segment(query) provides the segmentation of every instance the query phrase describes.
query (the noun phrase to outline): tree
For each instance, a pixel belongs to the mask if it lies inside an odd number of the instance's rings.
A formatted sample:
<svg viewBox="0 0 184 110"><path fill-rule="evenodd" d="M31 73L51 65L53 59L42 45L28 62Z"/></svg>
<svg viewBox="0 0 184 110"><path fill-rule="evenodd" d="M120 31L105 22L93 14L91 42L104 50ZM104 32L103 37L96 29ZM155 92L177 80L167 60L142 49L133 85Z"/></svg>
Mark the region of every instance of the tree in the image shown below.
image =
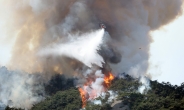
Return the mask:
<svg viewBox="0 0 184 110"><path fill-rule="evenodd" d="M81 108L82 104L79 92L78 91L76 88L71 88L71 89L63 91L60 91L58 92L54 95L39 103L35 105L34 106L31 110L79 110Z"/></svg>

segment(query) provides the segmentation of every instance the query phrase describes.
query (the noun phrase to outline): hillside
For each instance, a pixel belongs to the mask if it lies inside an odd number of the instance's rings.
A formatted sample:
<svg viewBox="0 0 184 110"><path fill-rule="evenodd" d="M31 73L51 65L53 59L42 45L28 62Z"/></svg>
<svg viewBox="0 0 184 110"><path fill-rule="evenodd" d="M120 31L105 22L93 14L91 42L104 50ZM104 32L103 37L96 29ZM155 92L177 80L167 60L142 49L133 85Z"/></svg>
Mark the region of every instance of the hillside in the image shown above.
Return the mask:
<svg viewBox="0 0 184 110"><path fill-rule="evenodd" d="M97 105L89 101L86 106L86 110L110 110L114 108L116 105L116 110L122 110L126 107L131 110L184 110L184 83L180 85L182 86L171 85L169 82L165 83L160 83L156 81L150 81L150 87L152 88L144 92L146 93L140 94L138 91L138 89L141 84L138 83L138 81L133 79L129 76L125 77L127 78L121 79L115 78L112 83L112 84L109 89L111 91L116 91L117 95L118 95L116 100L113 100L117 102L118 103L108 102L109 97L110 97L109 93L106 93L105 97L98 97L97 99L101 101L101 105ZM52 96L50 96L43 101L35 105L34 106L31 110L77 110L81 109L82 103L80 95L77 88L76 89L72 83L74 81L70 79L66 79L64 76L56 75L58 76L52 77L55 79L50 81L49 85L46 86L46 90L50 90L47 92ZM6 110L16 110L18 109L8 108L7 106ZM65 82L63 81L61 80L65 80ZM52 91L53 93L50 92Z"/></svg>

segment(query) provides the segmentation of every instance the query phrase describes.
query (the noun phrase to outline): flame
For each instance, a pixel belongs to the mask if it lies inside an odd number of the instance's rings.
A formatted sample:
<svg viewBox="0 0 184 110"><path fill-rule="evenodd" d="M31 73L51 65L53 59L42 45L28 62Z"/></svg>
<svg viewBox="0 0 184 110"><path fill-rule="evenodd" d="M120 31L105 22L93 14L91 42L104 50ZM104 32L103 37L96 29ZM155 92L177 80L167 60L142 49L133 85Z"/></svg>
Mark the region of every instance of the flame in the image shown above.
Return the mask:
<svg viewBox="0 0 184 110"><path fill-rule="evenodd" d="M83 86L82 88L78 88L78 89L80 93L80 95L82 99L82 108L86 108L85 107L87 103L88 98L91 99L97 98L96 97L97 91L94 90L93 92L90 92L90 96L93 96L89 98L89 97L86 96L89 94L86 88L89 87L91 87L91 85L93 82L93 80L89 79L87 79L87 81ZM106 88L106 89L110 87L112 81L115 77L114 76L110 71L108 74L107 72L104 76L104 86L103 84L104 88ZM92 95L93 94L95 95Z"/></svg>
<svg viewBox="0 0 184 110"><path fill-rule="evenodd" d="M82 98L82 108L85 108L87 99L86 98L86 94L85 90L84 90L81 88L77 89L79 90L81 98Z"/></svg>
<svg viewBox="0 0 184 110"><path fill-rule="evenodd" d="M110 87L111 83L111 82L114 78L113 74L109 72L109 73L105 75L104 80L105 85L108 87Z"/></svg>

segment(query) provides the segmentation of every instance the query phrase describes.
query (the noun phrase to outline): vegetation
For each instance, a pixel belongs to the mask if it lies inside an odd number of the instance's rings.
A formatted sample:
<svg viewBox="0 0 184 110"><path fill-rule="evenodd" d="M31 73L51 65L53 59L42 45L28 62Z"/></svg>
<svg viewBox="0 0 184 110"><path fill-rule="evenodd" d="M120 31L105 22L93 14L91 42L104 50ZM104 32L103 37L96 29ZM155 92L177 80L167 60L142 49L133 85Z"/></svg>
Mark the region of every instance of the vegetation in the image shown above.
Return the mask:
<svg viewBox="0 0 184 110"><path fill-rule="evenodd" d="M21 110L23 109L17 108L12 108L7 106L5 109L6 110Z"/></svg>
<svg viewBox="0 0 184 110"><path fill-rule="evenodd" d="M45 85L45 90L47 94L52 95L56 93L57 91L61 91L69 89L72 87L74 87L74 79L70 78L66 78L65 76L60 74L55 74L57 75L53 76L47 85Z"/></svg>
<svg viewBox="0 0 184 110"><path fill-rule="evenodd" d="M139 86L140 86L140 82L139 84L138 80L134 80L134 79L128 76L127 75L126 79L121 79L115 78L112 83L112 84L109 89L114 91L123 92L121 91L126 92L136 92L137 91Z"/></svg>
<svg viewBox="0 0 184 110"><path fill-rule="evenodd" d="M120 79L116 78L112 83L112 84L109 89L113 91L117 91L118 95L117 100L122 100L123 105L128 105L131 110L184 110L184 82L181 86L171 85L169 82L165 83L160 83L156 81L150 81L150 89L146 93L142 94L138 93L138 88L141 84L136 80L132 79L131 77L127 75L124 79ZM78 91L78 89L73 86L73 80L69 79L67 79L63 76L55 76L46 87L47 92L51 95L51 96L47 98L43 101L35 105L34 106L31 110L80 110L82 106L82 103L80 95ZM100 105L95 105L94 103L88 102L86 108L86 110L112 110L111 103L106 103L109 101L107 101L109 96L108 95L104 98L99 97L98 100L101 100L102 104ZM20 109L15 109L7 107L6 110L18 110Z"/></svg>
<svg viewBox="0 0 184 110"><path fill-rule="evenodd" d="M88 110L111 110L113 108L109 105L111 104L106 104L98 105L92 104L88 104L85 109Z"/></svg>
<svg viewBox="0 0 184 110"><path fill-rule="evenodd" d="M122 101L126 106L126 104L130 105L130 109L133 110L184 110L184 84L181 84L181 86L174 86L169 83L170 82L164 83L159 83L156 81L150 81L150 85L152 89L148 90L148 92L144 94L140 94L140 93L135 91L133 92L127 91L120 88L119 91L118 99L122 100ZM128 88L133 88L137 87L136 82L137 81L131 81L133 85ZM120 87L121 87L120 84L116 83L115 90ZM116 81L119 82L123 82L125 81L120 81L124 79L120 79ZM128 82L126 86L130 84ZM124 85L126 84L124 83L123 83ZM113 84L112 86L114 86Z"/></svg>
<svg viewBox="0 0 184 110"><path fill-rule="evenodd" d="M73 88L63 91L60 91L55 94L52 96L41 102L34 106L31 110L79 110L81 108L82 104L81 100L80 95L77 89Z"/></svg>

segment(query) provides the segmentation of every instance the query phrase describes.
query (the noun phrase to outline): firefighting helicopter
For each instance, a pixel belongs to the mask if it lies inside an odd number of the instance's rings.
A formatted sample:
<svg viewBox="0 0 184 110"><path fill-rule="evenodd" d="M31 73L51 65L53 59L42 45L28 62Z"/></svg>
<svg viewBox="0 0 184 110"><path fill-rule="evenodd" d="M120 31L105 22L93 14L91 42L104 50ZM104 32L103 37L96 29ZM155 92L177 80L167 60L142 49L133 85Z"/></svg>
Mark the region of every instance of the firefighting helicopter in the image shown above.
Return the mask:
<svg viewBox="0 0 184 110"><path fill-rule="evenodd" d="M99 24L100 28L104 28L105 29L106 28L105 24L101 23Z"/></svg>

